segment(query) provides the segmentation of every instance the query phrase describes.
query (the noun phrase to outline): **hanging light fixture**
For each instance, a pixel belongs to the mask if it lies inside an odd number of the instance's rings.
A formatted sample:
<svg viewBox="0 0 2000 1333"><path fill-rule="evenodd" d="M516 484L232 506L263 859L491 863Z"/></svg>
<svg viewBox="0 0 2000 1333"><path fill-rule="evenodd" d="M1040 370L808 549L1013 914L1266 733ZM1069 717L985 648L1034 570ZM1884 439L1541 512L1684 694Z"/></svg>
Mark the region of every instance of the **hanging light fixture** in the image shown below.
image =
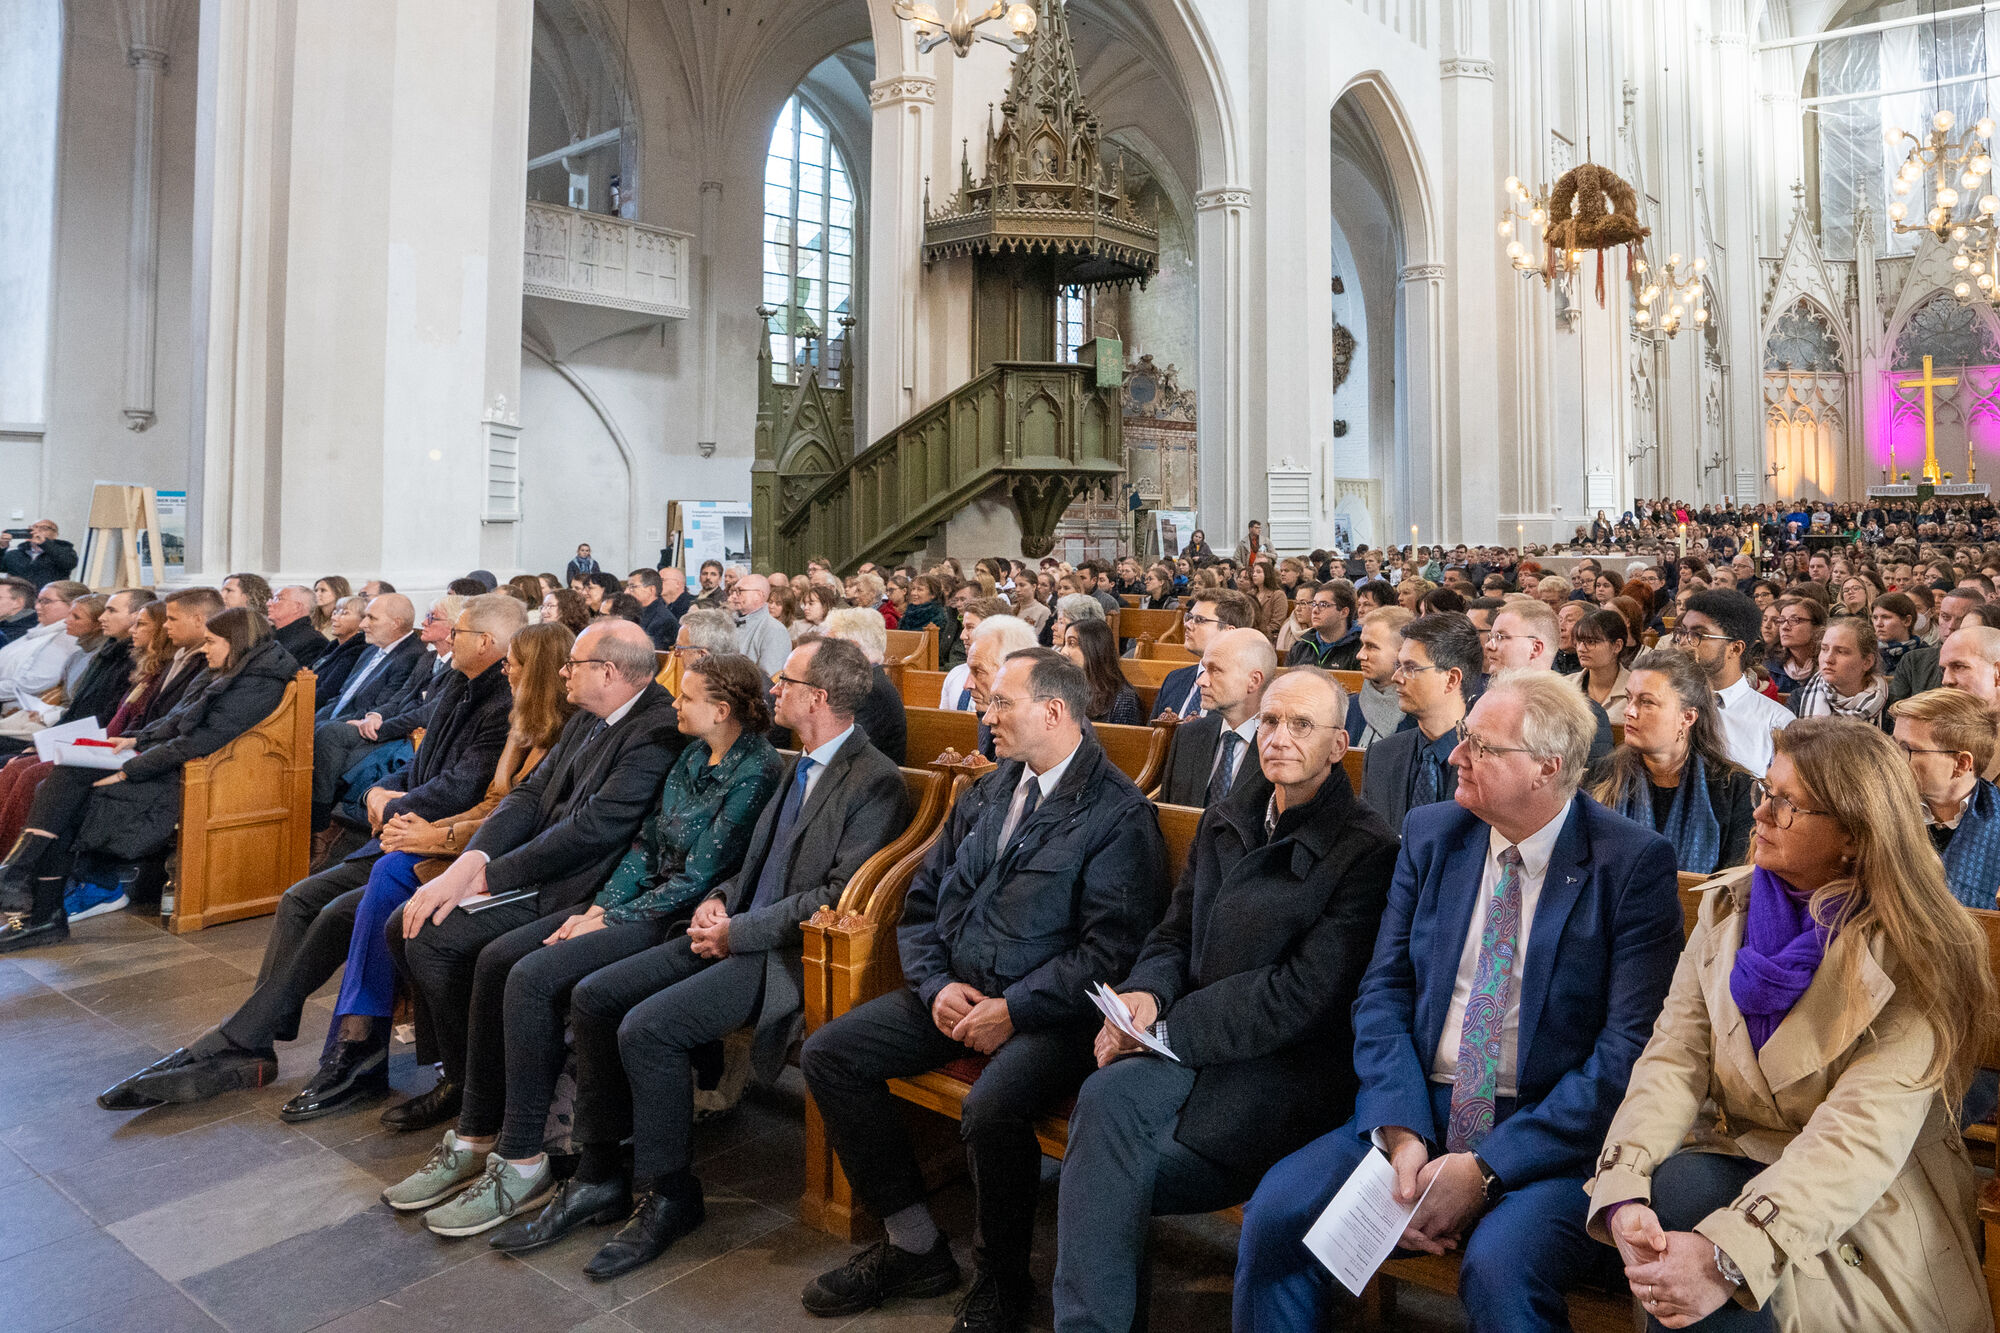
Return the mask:
<svg viewBox="0 0 2000 1333"><path fill-rule="evenodd" d="M914 26L918 53L926 53L949 41L958 57L966 57L976 40L986 40L1004 46L1017 55L1027 52L1027 38L1035 31L1038 21L1037 7L1028 0L991 0L991 4L980 4L975 0L953 0L953 15L945 20L934 0L894 0L893 13ZM1011 35L1005 37L981 30L984 24L1004 18Z"/></svg>
<svg viewBox="0 0 2000 1333"><path fill-rule="evenodd" d="M1994 192L1991 142L1997 126L1991 117L1982 117L1958 140L1951 137L1957 118L1948 107L1931 116L1924 138L1895 126L1885 131L1885 140L1892 149L1907 141L1910 146L1890 188L1895 196L1888 206L1889 225L1896 234L1931 233L1940 243L1955 244L1953 294L1961 304L2000 303L2000 193Z"/></svg>
<svg viewBox="0 0 2000 1333"><path fill-rule="evenodd" d="M1634 260L1632 286L1634 304L1633 326L1640 331L1658 330L1673 339L1686 321L1703 328L1710 320L1705 279L1708 269L1706 258L1697 256L1689 263L1679 252L1671 253L1663 269L1652 269L1642 255Z"/></svg>

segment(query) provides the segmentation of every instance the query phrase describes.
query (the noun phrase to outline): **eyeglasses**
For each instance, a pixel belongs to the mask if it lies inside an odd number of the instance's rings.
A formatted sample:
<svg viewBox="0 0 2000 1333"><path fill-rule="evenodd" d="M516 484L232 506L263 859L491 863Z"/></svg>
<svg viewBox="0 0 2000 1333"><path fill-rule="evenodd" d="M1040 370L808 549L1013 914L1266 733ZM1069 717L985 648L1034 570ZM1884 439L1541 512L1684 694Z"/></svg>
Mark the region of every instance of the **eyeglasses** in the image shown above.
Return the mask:
<svg viewBox="0 0 2000 1333"><path fill-rule="evenodd" d="M1316 729L1335 729L1340 725L1318 723L1304 716L1264 713L1257 716L1258 731L1266 733L1273 732L1282 725L1294 740L1305 741Z"/></svg>
<svg viewBox="0 0 2000 1333"><path fill-rule="evenodd" d="M1399 661L1392 670L1391 675L1392 679L1412 677L1430 671L1443 671L1448 669L1434 664L1430 665L1421 665Z"/></svg>
<svg viewBox="0 0 2000 1333"><path fill-rule="evenodd" d="M1498 647L1509 641L1518 639L1539 641L1537 636L1508 634L1494 629L1488 633L1485 640L1488 645Z"/></svg>
<svg viewBox="0 0 2000 1333"><path fill-rule="evenodd" d="M1334 610L1338 604L1336 602L1315 600L1308 604L1314 612Z"/></svg>
<svg viewBox="0 0 2000 1333"><path fill-rule="evenodd" d="M1461 728L1461 742L1466 750L1468 757L1477 762L1497 754L1520 753L1535 753L1527 747L1509 747L1490 744L1468 730Z"/></svg>
<svg viewBox="0 0 2000 1333"><path fill-rule="evenodd" d="M1190 612L1184 614L1183 619L1185 625L1192 627L1204 625L1215 625L1223 623L1218 619L1213 617L1200 616Z"/></svg>
<svg viewBox="0 0 2000 1333"><path fill-rule="evenodd" d="M1734 636L1725 634L1705 633L1691 626L1683 624L1675 628L1670 635L1674 643L1690 644L1705 640L1722 641L1732 641Z"/></svg>
<svg viewBox="0 0 2000 1333"><path fill-rule="evenodd" d="M773 676L774 686L780 688L787 686L797 686L801 688L812 689L820 688L803 679L791 677L783 672L779 672Z"/></svg>
<svg viewBox="0 0 2000 1333"><path fill-rule="evenodd" d="M1790 829L1796 817L1801 815L1818 816L1830 816L1830 812L1805 808L1777 793L1761 780L1753 783L1753 809L1761 809L1768 801L1772 808L1772 821L1779 829Z"/></svg>
<svg viewBox="0 0 2000 1333"><path fill-rule="evenodd" d="M1908 756L1913 756L1919 754L1955 755L1966 752L1949 748L1937 748L1915 747L1897 739L1894 743Z"/></svg>
<svg viewBox="0 0 2000 1333"><path fill-rule="evenodd" d="M1045 701L1056 696L1042 695L1035 695L1023 700L1012 699L998 694L991 694L987 706L988 711L994 713L1003 712L1032 703Z"/></svg>
<svg viewBox="0 0 2000 1333"><path fill-rule="evenodd" d="M566 673L577 667L584 665L604 665L612 668L612 663L605 659L583 659L571 657L563 663L560 670Z"/></svg>
<svg viewBox="0 0 2000 1333"><path fill-rule="evenodd" d="M461 635L478 635L487 636L488 632L466 627L454 627L449 633L449 637L454 639Z"/></svg>

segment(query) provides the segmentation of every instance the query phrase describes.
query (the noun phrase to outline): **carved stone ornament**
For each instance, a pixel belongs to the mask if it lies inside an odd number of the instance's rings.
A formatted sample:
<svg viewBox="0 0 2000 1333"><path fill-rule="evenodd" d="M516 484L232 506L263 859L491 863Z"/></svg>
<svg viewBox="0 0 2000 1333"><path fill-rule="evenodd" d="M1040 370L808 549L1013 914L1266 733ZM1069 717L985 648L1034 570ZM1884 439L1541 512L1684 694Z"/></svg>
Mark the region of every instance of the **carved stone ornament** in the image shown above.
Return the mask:
<svg viewBox="0 0 2000 1333"><path fill-rule="evenodd" d="M904 74L876 80L870 85L869 102L873 108L914 103L928 105L935 103L935 79L927 75Z"/></svg>
<svg viewBox="0 0 2000 1333"><path fill-rule="evenodd" d="M1159 236L1157 219L1140 217L1126 182L1122 157L1108 168L1102 159L1100 122L1081 92L1062 0L1036 0L1038 15L1027 51L1016 60L997 129L988 123L982 176L975 180L968 156L962 153L960 181L949 202L926 218L923 262L963 256L1006 253L1053 254L1069 261L1060 278L1066 287L1146 282L1158 269Z"/></svg>
<svg viewBox="0 0 2000 1333"><path fill-rule="evenodd" d="M1178 385L1177 370L1171 363L1163 369L1157 366L1150 353L1127 365L1124 378L1122 411L1126 417L1192 422L1195 418L1195 394Z"/></svg>
<svg viewBox="0 0 2000 1333"><path fill-rule="evenodd" d="M1234 186L1222 186L1200 191L1194 196L1194 207L1197 212L1225 209L1246 209L1252 206L1253 198L1251 190L1246 187Z"/></svg>
<svg viewBox="0 0 2000 1333"><path fill-rule="evenodd" d="M1332 329L1332 362L1333 388L1337 393L1351 373L1353 358L1358 346L1355 336L1342 324L1336 321Z"/></svg>

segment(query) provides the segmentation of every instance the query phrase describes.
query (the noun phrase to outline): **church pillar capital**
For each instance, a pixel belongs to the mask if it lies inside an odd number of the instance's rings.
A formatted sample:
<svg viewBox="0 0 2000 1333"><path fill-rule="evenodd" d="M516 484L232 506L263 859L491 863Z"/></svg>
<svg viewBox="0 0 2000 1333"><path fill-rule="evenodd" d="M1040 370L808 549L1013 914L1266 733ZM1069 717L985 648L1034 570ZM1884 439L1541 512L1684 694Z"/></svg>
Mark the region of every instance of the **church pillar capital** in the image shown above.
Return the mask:
<svg viewBox="0 0 2000 1333"><path fill-rule="evenodd" d="M936 100L936 79L928 75L918 74L901 74L873 81L870 86L869 98L870 106L877 109L911 104L934 105Z"/></svg>
<svg viewBox="0 0 2000 1333"><path fill-rule="evenodd" d="M1496 64L1490 60L1460 56L1447 58L1440 62L1441 76L1446 79L1463 78L1483 79L1490 82L1496 77Z"/></svg>
<svg viewBox="0 0 2000 1333"><path fill-rule="evenodd" d="M1442 283L1446 275L1446 266L1441 263L1427 263L1407 266L1399 271L1399 280L1405 284L1420 283Z"/></svg>
<svg viewBox="0 0 2000 1333"><path fill-rule="evenodd" d="M1220 210L1242 211L1250 209L1253 204L1253 193L1248 187L1235 185L1224 185L1200 190L1194 197L1194 206L1197 212Z"/></svg>

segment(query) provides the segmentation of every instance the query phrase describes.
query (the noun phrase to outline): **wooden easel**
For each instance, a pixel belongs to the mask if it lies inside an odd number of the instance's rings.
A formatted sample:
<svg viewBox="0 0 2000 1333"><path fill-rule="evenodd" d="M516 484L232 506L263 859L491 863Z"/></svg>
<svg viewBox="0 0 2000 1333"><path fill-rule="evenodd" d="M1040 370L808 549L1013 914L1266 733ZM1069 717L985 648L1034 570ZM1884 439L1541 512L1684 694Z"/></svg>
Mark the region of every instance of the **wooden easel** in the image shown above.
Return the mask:
<svg viewBox="0 0 2000 1333"><path fill-rule="evenodd" d="M84 582L95 591L142 586L143 573L136 539L142 528L147 534L156 583L164 580L164 558L154 489L143 486L101 483L95 486L91 508L87 566L84 573ZM116 549L112 577L106 582L102 572L107 559Z"/></svg>

